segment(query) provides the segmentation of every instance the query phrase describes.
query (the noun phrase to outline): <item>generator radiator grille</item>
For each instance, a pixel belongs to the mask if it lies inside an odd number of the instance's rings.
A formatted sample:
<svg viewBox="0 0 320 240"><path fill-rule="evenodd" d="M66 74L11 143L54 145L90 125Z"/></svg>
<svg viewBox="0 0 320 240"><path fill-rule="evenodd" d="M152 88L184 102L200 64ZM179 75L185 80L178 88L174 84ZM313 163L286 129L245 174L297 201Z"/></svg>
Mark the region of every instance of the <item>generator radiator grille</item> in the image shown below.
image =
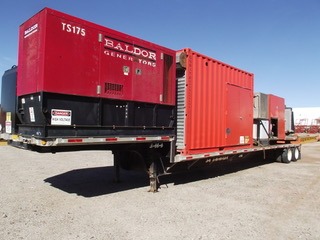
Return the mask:
<svg viewBox="0 0 320 240"><path fill-rule="evenodd" d="M118 95L123 95L123 86L122 84L118 84L112 83L107 82L106 84L105 82L105 91L107 94Z"/></svg>

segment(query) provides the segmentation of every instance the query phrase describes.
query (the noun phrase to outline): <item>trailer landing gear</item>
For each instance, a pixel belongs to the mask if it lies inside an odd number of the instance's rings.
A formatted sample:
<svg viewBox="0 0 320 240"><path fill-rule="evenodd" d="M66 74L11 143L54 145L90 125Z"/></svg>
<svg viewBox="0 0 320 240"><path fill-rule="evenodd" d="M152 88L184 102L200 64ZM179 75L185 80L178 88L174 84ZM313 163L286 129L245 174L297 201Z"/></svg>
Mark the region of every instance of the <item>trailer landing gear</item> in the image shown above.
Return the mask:
<svg viewBox="0 0 320 240"><path fill-rule="evenodd" d="M149 192L158 192L159 186L159 178L158 180L159 172L159 168L160 164L159 161L161 161L160 156L158 152L147 149L147 150L143 149L138 151L139 150L122 151L118 150L113 152L114 158L114 169L115 171L114 182L119 183L120 181L120 167L129 170L142 170L147 173L149 177L150 187Z"/></svg>
<svg viewBox="0 0 320 240"><path fill-rule="evenodd" d="M157 173L157 166L156 162L153 161L150 166L149 168L149 172L150 186L149 192L154 192L152 193L158 192L159 184Z"/></svg>

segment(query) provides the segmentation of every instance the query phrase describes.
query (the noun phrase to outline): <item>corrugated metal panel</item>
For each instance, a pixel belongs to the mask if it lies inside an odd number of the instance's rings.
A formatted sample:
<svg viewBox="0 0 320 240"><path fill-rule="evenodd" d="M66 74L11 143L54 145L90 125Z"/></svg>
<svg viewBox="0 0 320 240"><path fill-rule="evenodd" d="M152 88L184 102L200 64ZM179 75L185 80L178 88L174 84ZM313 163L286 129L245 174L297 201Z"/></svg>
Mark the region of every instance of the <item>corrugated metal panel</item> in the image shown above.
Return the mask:
<svg viewBox="0 0 320 240"><path fill-rule="evenodd" d="M183 122L184 135L183 144L179 141L178 150L185 154L196 153L231 148L243 147L243 145L250 145L252 141L253 89L253 74L241 70L188 49L183 50L187 55L186 65L185 102L185 110ZM233 97L228 95L228 86L234 85L239 87L239 94ZM228 113L228 109L235 109L228 107L228 104L234 104L235 102L239 104L237 109L237 113ZM236 137L233 135L238 133L237 127L245 129L245 132ZM229 139L239 139L237 144L231 144ZM248 94L243 94L242 89L248 90ZM236 116L240 119L227 119ZM241 122L242 126L236 126ZM181 108L178 101L178 108Z"/></svg>
<svg viewBox="0 0 320 240"><path fill-rule="evenodd" d="M185 76L182 77L177 79L177 138L176 142L177 148L182 149L184 146L184 137L185 131L184 133L185 121L185 92L186 88L185 86L186 81Z"/></svg>

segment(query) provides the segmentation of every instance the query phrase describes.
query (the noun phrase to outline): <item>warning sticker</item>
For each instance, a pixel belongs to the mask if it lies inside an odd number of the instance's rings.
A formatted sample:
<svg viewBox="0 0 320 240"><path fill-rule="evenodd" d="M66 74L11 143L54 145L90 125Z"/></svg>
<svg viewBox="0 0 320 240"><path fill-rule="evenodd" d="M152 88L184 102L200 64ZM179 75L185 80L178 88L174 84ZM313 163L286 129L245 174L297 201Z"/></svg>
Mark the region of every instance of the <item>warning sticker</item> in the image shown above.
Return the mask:
<svg viewBox="0 0 320 240"><path fill-rule="evenodd" d="M248 144L250 140L250 137L248 136L240 136L239 143L242 144Z"/></svg>
<svg viewBox="0 0 320 240"><path fill-rule="evenodd" d="M51 124L54 125L71 125L71 123L72 111L70 110L52 109L51 112Z"/></svg>
<svg viewBox="0 0 320 240"><path fill-rule="evenodd" d="M11 134L12 132L12 122L10 121L6 121L5 124L5 133Z"/></svg>

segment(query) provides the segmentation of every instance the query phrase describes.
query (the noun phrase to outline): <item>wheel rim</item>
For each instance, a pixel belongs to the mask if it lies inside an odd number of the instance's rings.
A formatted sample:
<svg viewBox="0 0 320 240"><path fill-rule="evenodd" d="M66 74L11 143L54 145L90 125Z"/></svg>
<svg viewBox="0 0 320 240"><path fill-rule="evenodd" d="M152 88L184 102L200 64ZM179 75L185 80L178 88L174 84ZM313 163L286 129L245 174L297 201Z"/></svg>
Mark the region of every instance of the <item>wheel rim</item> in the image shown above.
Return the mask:
<svg viewBox="0 0 320 240"><path fill-rule="evenodd" d="M291 149L289 149L291 148L287 149L287 160L290 162L292 160L293 154Z"/></svg>
<svg viewBox="0 0 320 240"><path fill-rule="evenodd" d="M299 150L300 149L296 148L294 150L294 157L297 161L299 158L299 154L300 156L299 151Z"/></svg>

